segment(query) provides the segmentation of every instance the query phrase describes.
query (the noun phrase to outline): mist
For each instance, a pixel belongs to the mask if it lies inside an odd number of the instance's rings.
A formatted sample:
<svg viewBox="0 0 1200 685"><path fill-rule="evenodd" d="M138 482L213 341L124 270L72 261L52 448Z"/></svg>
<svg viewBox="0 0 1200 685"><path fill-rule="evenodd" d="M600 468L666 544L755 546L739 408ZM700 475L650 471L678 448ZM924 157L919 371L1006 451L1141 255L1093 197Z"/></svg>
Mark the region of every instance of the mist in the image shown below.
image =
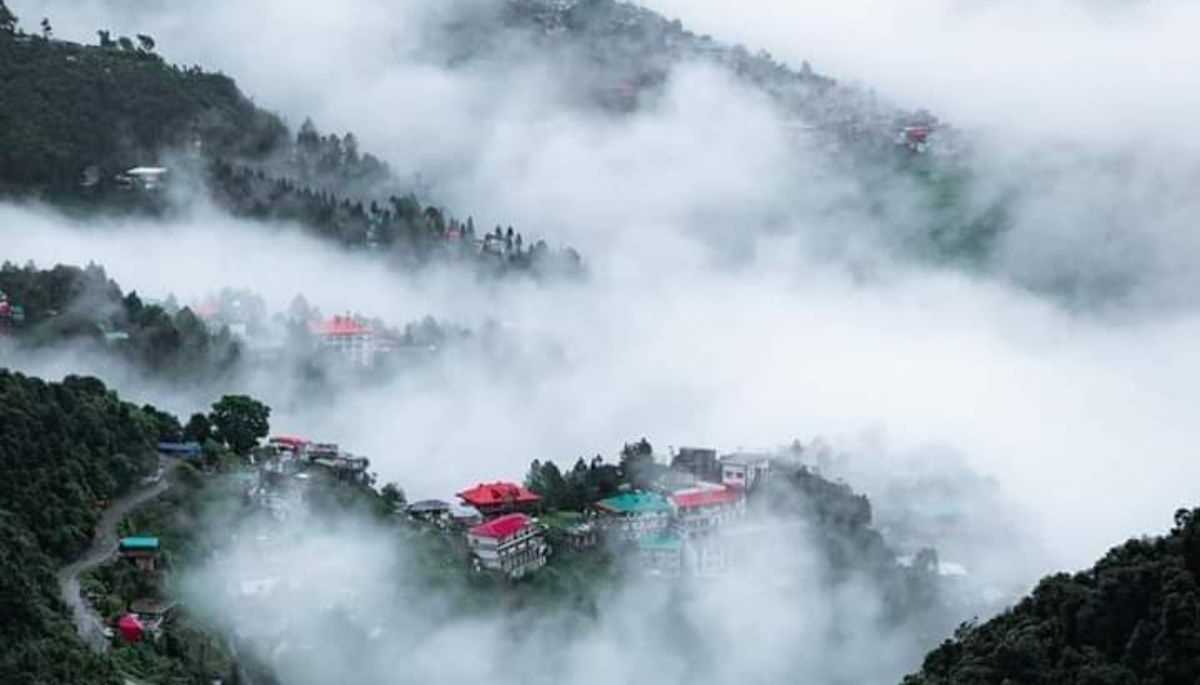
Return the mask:
<svg viewBox="0 0 1200 685"><path fill-rule="evenodd" d="M1200 18L1186 3L969 3L929 0L901 11L873 0L833 3L650 1L692 29L868 86L904 106L929 108L972 137L968 158L980 202L1014 193L1013 226L978 270L913 256L902 249L928 218L920 207L880 218L852 174L790 139L772 101L709 64L679 65L655 105L619 120L584 110L567 100L560 70L531 56L514 65L449 68L421 52L437 13L413 1L209 3L25 0L9 3L27 22L49 15L59 36L90 40L96 28L152 33L169 60L225 70L262 105L280 110L293 125L310 115L326 130L351 131L402 175L419 173L432 183L435 200L487 227L500 222L581 249L590 273L582 282L491 281L448 267L400 273L369 257L333 250L292 228L232 219L198 198L166 225L145 219L75 220L36 205L0 205L5 260L102 264L126 290L193 303L226 286L253 290L278 312L297 294L328 312L357 311L399 324L428 314L476 328L497 320L511 341L509 357L451 353L395 381L342 389L332 400L296 396L289 380L248 375L225 387L175 388L70 352L11 360L13 365L54 375L91 368L131 393L183 413L204 407L224 391L247 390L271 402L273 430L333 441L369 457L381 480L401 483L411 499L443 497L477 481L520 478L532 460L615 455L623 441L645 435L659 448L699 444L733 451L823 438L849 456L840 474L884 509L897 481L948 472L995 483L995 520L978 535L1003 534L1030 554L976 554L973 573L1027 584L1049 571L1083 566L1121 539L1165 529L1175 508L1195 503L1200 492L1191 407L1200 402L1200 311L1196 304L1199 200L1191 190L1200 174L1199 98L1183 86L1200 66L1183 33ZM472 643L497 664L503 651L550 660L545 681L630 680L645 669L669 683L693 674L664 629L628 624L622 611L638 605L732 618L728 628L686 648L703 652L735 644L737 655L704 678L775 683L791 659L812 673L870 680L915 666L918 640L872 629L872 588L852 584L828 598L817 584L777 607L745 589L761 569L750 563L742 574L676 605L638 583L621 590L581 638L555 643L559 614L540 619L518 640L511 619L454 619L424 635L404 617L391 626L426 650L402 681L447 677L455 650ZM375 569L403 566L404 549L381 539L386 533L349 524L345 531L314 535L291 552L303 560L346 556L344 566L319 566L292 590L298 597L355 572L364 597L392 597L398 613L447 615L439 600L403 595L409 585ZM399 641L366 652L363 668L384 680ZM632 671L606 675L594 665L611 653L631 653ZM862 629L835 649L824 640L834 624ZM293 616L299 633L316 631L322 613ZM198 584L229 584L221 569L201 569ZM229 598L208 587L215 613L227 616ZM853 654L879 650L858 674ZM756 617L779 633L752 631Z"/></svg>

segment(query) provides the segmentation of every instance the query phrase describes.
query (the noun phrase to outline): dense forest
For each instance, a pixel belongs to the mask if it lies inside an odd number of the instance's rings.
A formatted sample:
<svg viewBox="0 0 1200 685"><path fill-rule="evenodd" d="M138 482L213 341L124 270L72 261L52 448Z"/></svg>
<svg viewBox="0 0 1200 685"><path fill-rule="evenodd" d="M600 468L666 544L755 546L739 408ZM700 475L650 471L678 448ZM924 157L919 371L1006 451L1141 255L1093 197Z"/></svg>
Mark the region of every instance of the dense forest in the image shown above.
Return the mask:
<svg viewBox="0 0 1200 685"><path fill-rule="evenodd" d="M1089 570L1073 574L1057 574L1044 579L1030 596L1009 610L981 625L967 624L925 659L922 671L905 679L905 685L1039 685L1196 685L1200 677L1200 509L1178 511L1175 526L1165 537L1132 540L1114 549Z"/></svg>
<svg viewBox="0 0 1200 685"><path fill-rule="evenodd" d="M0 633L0 682L97 684L121 682L110 662L94 655L78 637L59 598L54 567L87 546L99 516L98 504L128 489L155 467L154 443L159 427L153 415L121 400L96 379L69 376L60 383L49 383L0 369L0 483L0 547L5 551L0 557Z"/></svg>
<svg viewBox="0 0 1200 685"><path fill-rule="evenodd" d="M151 36L115 37L101 29L96 46L56 40L48 19L37 34L20 31L16 17L0 1L0 137L0 196L41 198L66 208L161 213L170 211L187 192L171 193L196 178L218 204L236 215L295 224L345 247L377 251L410 268L447 255L479 265L486 273L530 272L541 275L575 275L582 269L582 259L573 249L553 250L543 241L522 236L507 226L475 235L473 219L456 219L443 209L423 205L380 159L360 151L355 136L322 135L309 120L293 135L279 117L254 105L228 76L167 64Z"/></svg>

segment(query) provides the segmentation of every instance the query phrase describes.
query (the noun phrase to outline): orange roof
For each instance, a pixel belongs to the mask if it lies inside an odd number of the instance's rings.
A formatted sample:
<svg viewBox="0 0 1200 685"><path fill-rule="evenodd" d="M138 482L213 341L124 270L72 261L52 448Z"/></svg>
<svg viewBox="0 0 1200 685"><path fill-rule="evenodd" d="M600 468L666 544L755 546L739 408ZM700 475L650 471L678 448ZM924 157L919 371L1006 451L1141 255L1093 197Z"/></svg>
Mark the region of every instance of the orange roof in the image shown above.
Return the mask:
<svg viewBox="0 0 1200 685"><path fill-rule="evenodd" d="M687 490L675 493L668 498L678 507L683 508L724 504L736 501L740 495L738 491L733 488L726 486L720 488Z"/></svg>

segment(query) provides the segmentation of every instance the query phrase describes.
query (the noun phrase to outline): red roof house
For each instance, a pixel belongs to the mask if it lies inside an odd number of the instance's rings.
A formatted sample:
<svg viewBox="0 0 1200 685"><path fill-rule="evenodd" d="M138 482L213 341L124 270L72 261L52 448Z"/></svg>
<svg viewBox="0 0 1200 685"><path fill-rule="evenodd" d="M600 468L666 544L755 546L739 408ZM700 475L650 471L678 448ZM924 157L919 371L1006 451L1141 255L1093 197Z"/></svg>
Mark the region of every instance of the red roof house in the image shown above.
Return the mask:
<svg viewBox="0 0 1200 685"><path fill-rule="evenodd" d="M501 540L509 537L528 526L532 520L528 515L520 513L514 513L498 517L488 522L470 528L469 533L475 536Z"/></svg>
<svg viewBox="0 0 1200 685"><path fill-rule="evenodd" d="M486 516L523 511L535 511L542 498L521 485L505 482L494 482L478 485L473 488L457 493L457 496L467 504L473 506Z"/></svg>
<svg viewBox="0 0 1200 685"><path fill-rule="evenodd" d="M319 336L361 336L370 335L374 332L369 325L351 316L336 315L330 318L310 323L310 332Z"/></svg>
<svg viewBox="0 0 1200 685"><path fill-rule="evenodd" d="M141 623L136 614L128 613L119 618L116 625L121 636L126 642L137 642L142 638L143 632L143 628Z"/></svg>
<svg viewBox="0 0 1200 685"><path fill-rule="evenodd" d="M727 486L717 488L691 489L678 492L670 496L670 501L677 507L682 509L687 508L727 505L736 504L742 495L737 489Z"/></svg>

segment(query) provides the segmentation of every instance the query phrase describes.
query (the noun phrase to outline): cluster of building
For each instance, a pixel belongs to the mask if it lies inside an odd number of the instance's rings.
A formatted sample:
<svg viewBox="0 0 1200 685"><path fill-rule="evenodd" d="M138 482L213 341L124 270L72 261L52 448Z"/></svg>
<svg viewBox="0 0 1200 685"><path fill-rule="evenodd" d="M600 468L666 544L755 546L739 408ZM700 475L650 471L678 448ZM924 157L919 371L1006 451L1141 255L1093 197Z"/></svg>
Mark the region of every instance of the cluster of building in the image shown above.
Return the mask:
<svg viewBox="0 0 1200 685"><path fill-rule="evenodd" d="M8 295L0 290L0 335L5 335L15 328L19 327L25 320L25 311L23 307L10 301Z"/></svg>
<svg viewBox="0 0 1200 685"><path fill-rule="evenodd" d="M590 505L579 520L560 529L562 542L575 550L586 550L605 540L614 548L635 555L637 565L649 576L718 575L726 570L733 555L720 533L745 518L748 494L771 476L771 461L766 455L735 454L718 457L715 450L687 448L675 454L671 467L650 490L627 489ZM510 482L481 483L457 493L458 504L435 499L415 502L406 507L408 515L464 536L475 569L496 571L515 579L534 573L545 565L552 551L545 538L546 527L538 517L543 499L526 487Z"/></svg>

